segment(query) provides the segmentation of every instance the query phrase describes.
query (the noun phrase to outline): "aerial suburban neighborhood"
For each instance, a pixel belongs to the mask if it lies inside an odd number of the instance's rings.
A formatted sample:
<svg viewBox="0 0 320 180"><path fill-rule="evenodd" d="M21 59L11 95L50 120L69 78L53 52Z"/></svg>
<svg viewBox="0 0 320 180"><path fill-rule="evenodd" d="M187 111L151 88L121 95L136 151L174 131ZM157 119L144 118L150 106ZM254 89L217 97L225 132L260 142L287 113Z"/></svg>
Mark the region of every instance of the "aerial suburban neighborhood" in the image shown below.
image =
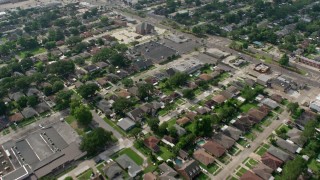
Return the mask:
<svg viewBox="0 0 320 180"><path fill-rule="evenodd" d="M314 0L120 0L55 0L0 0L0 180L40 179L45 180L119 180L124 179L153 180L315 180L320 178L320 1Z"/></svg>

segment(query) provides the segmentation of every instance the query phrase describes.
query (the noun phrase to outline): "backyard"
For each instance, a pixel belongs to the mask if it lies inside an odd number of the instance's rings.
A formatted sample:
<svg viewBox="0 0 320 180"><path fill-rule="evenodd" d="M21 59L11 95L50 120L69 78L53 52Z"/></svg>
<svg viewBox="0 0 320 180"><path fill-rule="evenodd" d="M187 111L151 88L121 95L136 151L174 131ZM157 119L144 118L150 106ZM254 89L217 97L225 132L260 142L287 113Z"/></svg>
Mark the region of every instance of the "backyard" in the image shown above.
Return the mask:
<svg viewBox="0 0 320 180"><path fill-rule="evenodd" d="M127 149L124 149L112 155L112 158L115 159L120 156L124 154L125 154L129 157L137 164L140 166L142 165L144 160L143 159L142 157L141 157L135 152L130 148L125 148Z"/></svg>

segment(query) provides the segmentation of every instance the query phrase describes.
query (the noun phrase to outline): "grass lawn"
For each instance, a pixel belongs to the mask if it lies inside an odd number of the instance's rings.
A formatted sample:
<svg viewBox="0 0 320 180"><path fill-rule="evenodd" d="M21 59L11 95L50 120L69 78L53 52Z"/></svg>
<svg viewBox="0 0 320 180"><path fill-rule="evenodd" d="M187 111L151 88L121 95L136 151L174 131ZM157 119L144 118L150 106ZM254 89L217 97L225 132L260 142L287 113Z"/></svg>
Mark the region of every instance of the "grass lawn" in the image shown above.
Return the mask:
<svg viewBox="0 0 320 180"><path fill-rule="evenodd" d="M244 168L242 167L240 167L237 171L236 175L240 177L245 173L248 171Z"/></svg>
<svg viewBox="0 0 320 180"><path fill-rule="evenodd" d="M216 164L212 164L207 167L208 172L212 173L210 174L215 174L220 171L221 168Z"/></svg>
<svg viewBox="0 0 320 180"><path fill-rule="evenodd" d="M312 159L312 160L308 165L308 166L315 174L320 175L320 163L318 162L314 159Z"/></svg>
<svg viewBox="0 0 320 180"><path fill-rule="evenodd" d="M261 125L265 126L266 127L267 127L273 122L269 119L266 119L265 121L264 119Z"/></svg>
<svg viewBox="0 0 320 180"><path fill-rule="evenodd" d="M113 128L121 134L121 135L126 136L126 135L125 131L120 128L116 123L105 117L106 118L103 118L106 123L107 123Z"/></svg>
<svg viewBox="0 0 320 180"><path fill-rule="evenodd" d="M200 95L203 91L202 90L198 88L198 89L194 91L195 95Z"/></svg>
<svg viewBox="0 0 320 180"><path fill-rule="evenodd" d="M252 132L248 133L245 135L246 138L250 140L254 140L256 137L256 135Z"/></svg>
<svg viewBox="0 0 320 180"><path fill-rule="evenodd" d="M206 174L202 173L195 178L198 180L209 180L210 179Z"/></svg>
<svg viewBox="0 0 320 180"><path fill-rule="evenodd" d="M10 132L9 128L4 129L2 131L3 135L9 134Z"/></svg>
<svg viewBox="0 0 320 180"><path fill-rule="evenodd" d="M228 154L235 155L236 155L236 152L237 154L239 150L240 149L235 146L233 146L228 152L230 153Z"/></svg>
<svg viewBox="0 0 320 180"><path fill-rule="evenodd" d="M103 169L105 165L105 162L103 162L97 165L96 166L96 167L103 176L104 174Z"/></svg>
<svg viewBox="0 0 320 180"><path fill-rule="evenodd" d="M172 118L174 119L170 119L168 122L167 120L168 126L169 127L173 126L176 122L177 119L176 118Z"/></svg>
<svg viewBox="0 0 320 180"><path fill-rule="evenodd" d="M282 124L281 126L276 129L276 131L281 131L283 128L287 133L290 129L287 125L283 124Z"/></svg>
<svg viewBox="0 0 320 180"><path fill-rule="evenodd" d="M158 167L152 164L149 165L149 166L145 168L143 172L146 173L155 171L157 168Z"/></svg>
<svg viewBox="0 0 320 180"><path fill-rule="evenodd" d="M28 53L32 53L30 54L34 55L46 52L46 49L44 48L38 48L28 51L23 51L18 54L20 58L25 58L27 54Z"/></svg>
<svg viewBox="0 0 320 180"><path fill-rule="evenodd" d="M93 171L91 168L89 169L77 177L78 180L89 180L91 176L91 175L93 172Z"/></svg>
<svg viewBox="0 0 320 180"><path fill-rule="evenodd" d="M263 145L257 148L257 150L255 150L255 153L261 156L266 152L267 152L267 151L270 146L271 145L264 144Z"/></svg>
<svg viewBox="0 0 320 180"><path fill-rule="evenodd" d="M181 105L185 103L182 99L178 99L176 102L176 104L177 104Z"/></svg>
<svg viewBox="0 0 320 180"><path fill-rule="evenodd" d="M249 103L245 103L247 104L243 104L240 108L241 111L245 113L246 113L252 108L257 107L257 105L255 104Z"/></svg>
<svg viewBox="0 0 320 180"><path fill-rule="evenodd" d="M159 155L162 159L166 161L166 160L171 158L175 155L165 147L164 146L160 146L161 153L160 151Z"/></svg>
<svg viewBox="0 0 320 180"><path fill-rule="evenodd" d="M225 164L228 164L230 161L230 157L226 154L218 158L219 161Z"/></svg>
<svg viewBox="0 0 320 180"><path fill-rule="evenodd" d="M246 166L250 169L252 169L255 165L259 164L257 163L259 162L253 159L249 158L249 160L247 160L246 164L245 162L245 166Z"/></svg>
<svg viewBox="0 0 320 180"><path fill-rule="evenodd" d="M194 132L195 122L194 120L193 122L188 124L185 128L187 131Z"/></svg>
<svg viewBox="0 0 320 180"><path fill-rule="evenodd" d="M37 121L38 120L34 117L32 118L25 119L19 122L18 123L19 128L20 127L24 127Z"/></svg>
<svg viewBox="0 0 320 180"><path fill-rule="evenodd" d="M136 163L141 166L142 165L144 160L143 159L142 157L141 157L135 152L130 148L125 148L127 149L124 149L118 152L113 155L112 154L112 158L114 158L114 159L124 154L125 154L129 157Z"/></svg>
<svg viewBox="0 0 320 180"><path fill-rule="evenodd" d="M248 144L249 144L246 140L242 139L240 139L236 142L239 144L244 147Z"/></svg>

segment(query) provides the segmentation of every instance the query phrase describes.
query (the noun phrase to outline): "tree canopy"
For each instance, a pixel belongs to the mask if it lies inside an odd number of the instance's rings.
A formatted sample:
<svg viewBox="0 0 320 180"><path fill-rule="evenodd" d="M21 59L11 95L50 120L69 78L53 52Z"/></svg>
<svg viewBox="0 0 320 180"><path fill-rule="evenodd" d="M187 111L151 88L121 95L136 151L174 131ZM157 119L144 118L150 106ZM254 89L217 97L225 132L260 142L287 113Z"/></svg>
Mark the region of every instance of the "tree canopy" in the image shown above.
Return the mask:
<svg viewBox="0 0 320 180"><path fill-rule="evenodd" d="M105 146L111 143L112 143L112 133L110 132L105 131L103 128L99 127L95 129L90 133L84 136L80 146L81 150L85 151L89 154L87 155L93 155L100 151L101 150L103 150Z"/></svg>
<svg viewBox="0 0 320 180"><path fill-rule="evenodd" d="M89 108L83 105L79 105L81 106L76 107L73 114L74 114L74 116L78 121L81 125L88 126L92 121L93 116L92 115Z"/></svg>
<svg viewBox="0 0 320 180"><path fill-rule="evenodd" d="M77 91L78 91L78 92L83 98L87 98L90 97L95 94L96 91L99 90L99 86L97 84L93 83L88 83L90 84L85 84L79 87Z"/></svg>

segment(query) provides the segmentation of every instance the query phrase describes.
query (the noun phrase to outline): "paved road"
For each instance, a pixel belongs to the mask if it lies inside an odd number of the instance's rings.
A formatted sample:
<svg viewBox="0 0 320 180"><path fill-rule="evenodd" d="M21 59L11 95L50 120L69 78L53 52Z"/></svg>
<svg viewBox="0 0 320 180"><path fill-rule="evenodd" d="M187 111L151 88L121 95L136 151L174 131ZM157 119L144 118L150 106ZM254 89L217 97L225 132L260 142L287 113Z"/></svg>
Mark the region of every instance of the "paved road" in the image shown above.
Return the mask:
<svg viewBox="0 0 320 180"><path fill-rule="evenodd" d="M93 116L93 120L97 123L98 123L99 127L101 127L106 130L112 132L113 134L118 140L123 138L123 136L117 131L107 123L93 110L91 112Z"/></svg>
<svg viewBox="0 0 320 180"><path fill-rule="evenodd" d="M274 120L269 126L265 128L263 132L258 135L255 140L251 143L251 147L244 150L242 152L232 159L232 161L224 167L220 173L215 176L210 177L213 179L221 180L225 179L236 170L236 168L260 146L262 142L266 140L272 133L275 129L279 127L283 122L289 118L289 113L286 111L282 112L278 118L282 120Z"/></svg>

